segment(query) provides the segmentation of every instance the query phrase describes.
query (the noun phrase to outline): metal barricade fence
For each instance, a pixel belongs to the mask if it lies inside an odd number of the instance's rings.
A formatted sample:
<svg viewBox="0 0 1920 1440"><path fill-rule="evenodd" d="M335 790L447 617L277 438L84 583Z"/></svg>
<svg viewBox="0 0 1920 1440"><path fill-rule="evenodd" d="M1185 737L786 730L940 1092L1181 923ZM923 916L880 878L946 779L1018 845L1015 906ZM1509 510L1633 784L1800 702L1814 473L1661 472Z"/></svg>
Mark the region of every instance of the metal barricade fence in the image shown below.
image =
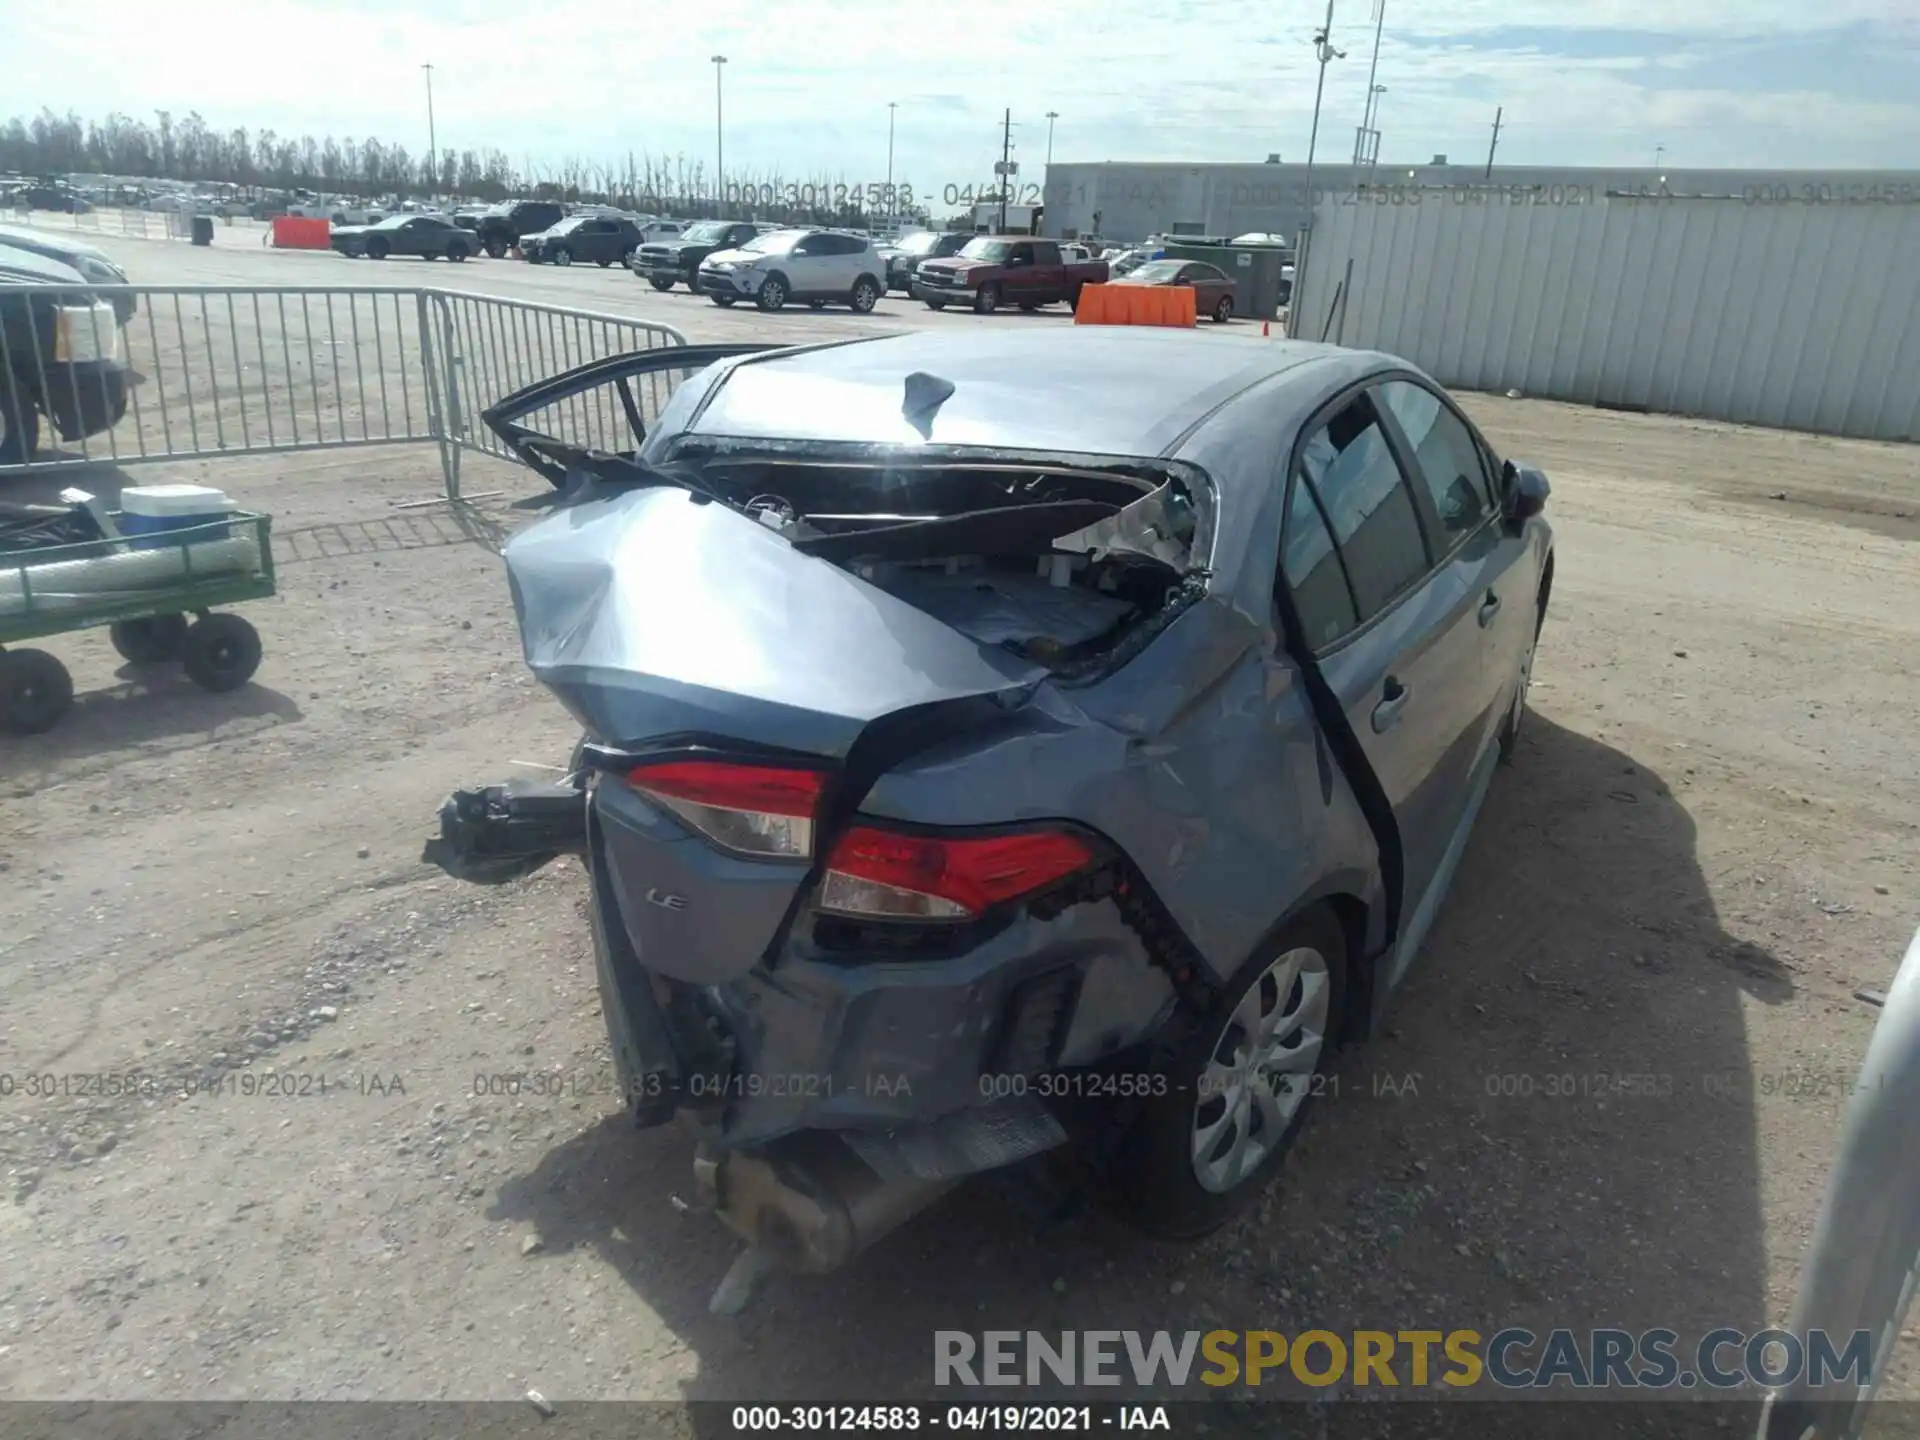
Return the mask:
<svg viewBox="0 0 1920 1440"><path fill-rule="evenodd" d="M0 286L0 478L11 471L431 442L440 447L447 494L457 499L462 450L508 456L479 420L484 408L523 385L592 359L687 343L671 326L463 293L379 287L86 286ZM560 437L615 450L628 443L617 396L582 397L534 420ZM658 417L674 381L660 377L640 399L645 420Z"/></svg>
<svg viewBox="0 0 1920 1440"><path fill-rule="evenodd" d="M511 454L479 420L481 410L527 384L585 363L635 351L685 344L685 337L671 327L617 316L460 293L434 292L430 299L441 323L440 352L447 362L445 421L450 444L449 495L458 496L460 449L467 448L508 459ZM617 391L604 388L528 414L520 422L558 437L609 451L631 446L631 433ZM632 386L643 421L650 426L666 403L678 378L656 374L643 377Z"/></svg>
<svg viewBox="0 0 1920 1440"><path fill-rule="evenodd" d="M89 233L111 234L135 238L190 240L192 211L180 209L152 210L129 207L96 207L82 212L0 209L0 223L59 232L75 233L83 238ZM233 217L220 217L218 223L224 228L233 228Z"/></svg>

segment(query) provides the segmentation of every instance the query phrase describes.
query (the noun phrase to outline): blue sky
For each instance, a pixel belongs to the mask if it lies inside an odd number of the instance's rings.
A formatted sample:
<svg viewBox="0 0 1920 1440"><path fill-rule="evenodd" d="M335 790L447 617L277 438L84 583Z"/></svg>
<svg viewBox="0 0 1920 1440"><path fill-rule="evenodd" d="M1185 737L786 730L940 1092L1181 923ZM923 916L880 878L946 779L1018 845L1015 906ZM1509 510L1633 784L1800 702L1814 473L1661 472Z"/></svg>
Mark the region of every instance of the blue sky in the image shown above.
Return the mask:
<svg viewBox="0 0 1920 1440"><path fill-rule="evenodd" d="M643 4L540 5L507 0L0 0L0 47L10 74L0 111L199 109L210 123L427 142L419 62L433 60L437 132L442 146L496 146L541 163L649 151L713 163L715 51L725 53L726 168L881 182L887 174L888 101L897 102L893 175L924 190L990 180L1003 106L1014 107L1016 157L1036 180L1047 148L1046 110L1056 110L1055 159L1304 160L1316 79L1310 40L1325 0L973 0L962 6L711 0L665 13ZM1506 108L1500 158L1513 163L1652 164L1660 146L1667 166L1920 167L1920 0L1387 0L1379 69L1383 161L1481 158L1496 105ZM1318 155L1347 156L1363 104L1373 32L1371 0L1338 0L1333 41L1349 54L1329 68Z"/></svg>

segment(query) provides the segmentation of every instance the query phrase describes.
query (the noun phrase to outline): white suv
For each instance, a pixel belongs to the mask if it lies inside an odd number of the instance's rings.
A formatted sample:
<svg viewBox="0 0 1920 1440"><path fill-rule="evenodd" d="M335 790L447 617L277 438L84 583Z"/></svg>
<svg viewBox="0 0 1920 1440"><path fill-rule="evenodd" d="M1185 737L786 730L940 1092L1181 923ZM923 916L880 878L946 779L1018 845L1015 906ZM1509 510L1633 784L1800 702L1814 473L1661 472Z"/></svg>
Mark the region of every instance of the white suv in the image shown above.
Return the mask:
<svg viewBox="0 0 1920 1440"><path fill-rule="evenodd" d="M700 263L696 287L723 308L743 299L751 299L764 311L780 310L790 299L806 301L815 310L829 303L845 304L858 313L870 313L884 292L885 263L870 238L820 229L782 229L763 234L741 248L714 253Z"/></svg>

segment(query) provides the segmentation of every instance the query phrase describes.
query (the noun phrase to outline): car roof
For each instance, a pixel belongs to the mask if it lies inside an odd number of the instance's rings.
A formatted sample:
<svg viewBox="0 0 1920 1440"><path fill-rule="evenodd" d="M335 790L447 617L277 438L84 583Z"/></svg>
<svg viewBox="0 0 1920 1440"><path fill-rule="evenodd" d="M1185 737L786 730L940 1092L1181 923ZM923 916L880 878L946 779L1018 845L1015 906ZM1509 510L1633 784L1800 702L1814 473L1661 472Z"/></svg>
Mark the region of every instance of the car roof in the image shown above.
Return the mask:
<svg viewBox="0 0 1920 1440"><path fill-rule="evenodd" d="M85 280L78 270L37 250L28 250L0 241L0 279L10 282L27 284L79 282Z"/></svg>
<svg viewBox="0 0 1920 1440"><path fill-rule="evenodd" d="M97 247L74 240L68 240L58 236L0 225L0 244L13 249L23 250L50 257L67 264L69 256L82 256L92 259L108 259L106 253Z"/></svg>
<svg viewBox="0 0 1920 1440"><path fill-rule="evenodd" d="M1312 364L1360 374L1385 358L1314 343L1203 336L1189 329L1078 326L1037 329L983 326L969 331L922 331L752 357L732 363L689 429L694 435L859 444L919 442L901 415L905 377L919 371L953 383L954 391L939 409L931 437L933 443L1137 457L1166 455L1193 426L1229 398L1265 378Z"/></svg>

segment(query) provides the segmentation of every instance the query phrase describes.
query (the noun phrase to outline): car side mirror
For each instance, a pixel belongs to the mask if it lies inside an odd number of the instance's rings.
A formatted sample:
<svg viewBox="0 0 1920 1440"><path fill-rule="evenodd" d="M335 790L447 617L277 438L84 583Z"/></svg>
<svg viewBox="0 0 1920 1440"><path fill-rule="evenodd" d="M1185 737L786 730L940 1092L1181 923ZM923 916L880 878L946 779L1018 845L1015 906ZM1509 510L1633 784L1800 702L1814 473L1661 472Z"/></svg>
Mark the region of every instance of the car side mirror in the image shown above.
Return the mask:
<svg viewBox="0 0 1920 1440"><path fill-rule="evenodd" d="M1502 493L1505 516L1511 523L1520 524L1543 512L1551 487L1545 474L1538 469L1507 460L1502 467Z"/></svg>

